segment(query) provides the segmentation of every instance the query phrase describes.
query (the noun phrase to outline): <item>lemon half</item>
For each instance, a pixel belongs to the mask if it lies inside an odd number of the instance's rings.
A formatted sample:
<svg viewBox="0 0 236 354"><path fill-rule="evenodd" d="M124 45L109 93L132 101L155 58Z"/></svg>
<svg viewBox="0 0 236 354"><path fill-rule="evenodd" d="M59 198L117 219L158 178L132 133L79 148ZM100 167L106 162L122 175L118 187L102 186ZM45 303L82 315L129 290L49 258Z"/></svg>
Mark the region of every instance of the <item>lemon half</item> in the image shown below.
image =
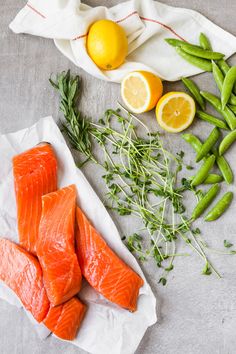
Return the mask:
<svg viewBox="0 0 236 354"><path fill-rule="evenodd" d="M136 71L128 74L123 80L121 84L121 95L124 102L130 111L137 113L142 113L150 110L154 108L162 94L163 90L162 82L160 78L150 72L144 71Z"/></svg>
<svg viewBox="0 0 236 354"><path fill-rule="evenodd" d="M174 133L180 132L184 130L190 126L193 121L195 115L196 109L195 103L192 97L187 94L183 92L169 92L162 97L159 101L156 107L156 117L159 124L163 129L169 132Z"/></svg>

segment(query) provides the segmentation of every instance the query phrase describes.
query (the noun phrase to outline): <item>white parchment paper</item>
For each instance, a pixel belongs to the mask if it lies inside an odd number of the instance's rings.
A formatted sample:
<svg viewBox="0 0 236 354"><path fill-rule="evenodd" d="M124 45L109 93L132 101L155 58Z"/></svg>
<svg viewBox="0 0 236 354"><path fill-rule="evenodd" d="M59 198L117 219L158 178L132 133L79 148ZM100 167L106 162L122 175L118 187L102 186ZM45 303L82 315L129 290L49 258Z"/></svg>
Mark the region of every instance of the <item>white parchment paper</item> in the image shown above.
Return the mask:
<svg viewBox="0 0 236 354"><path fill-rule="evenodd" d="M79 296L88 306L86 315L76 339L71 343L91 353L98 354L111 354L112 347L112 354L130 354L134 353L147 328L156 322L156 300L138 264L134 258L123 244L116 227L102 203L80 170L75 166L73 158L60 131L51 116L40 119L34 126L16 132L0 136L1 165L0 172L0 235L18 242L16 218L16 208L12 168L12 157L34 146L40 142L45 141L52 144L57 156L59 168L59 188L74 183L77 187L79 204L97 229L115 252L145 280L145 285L141 288L138 303L138 309L134 314L122 309L106 300L85 282ZM4 284L0 283L0 297L13 305L21 306L20 302L12 292ZM43 325L39 325L32 321L41 338L46 337L48 332Z"/></svg>

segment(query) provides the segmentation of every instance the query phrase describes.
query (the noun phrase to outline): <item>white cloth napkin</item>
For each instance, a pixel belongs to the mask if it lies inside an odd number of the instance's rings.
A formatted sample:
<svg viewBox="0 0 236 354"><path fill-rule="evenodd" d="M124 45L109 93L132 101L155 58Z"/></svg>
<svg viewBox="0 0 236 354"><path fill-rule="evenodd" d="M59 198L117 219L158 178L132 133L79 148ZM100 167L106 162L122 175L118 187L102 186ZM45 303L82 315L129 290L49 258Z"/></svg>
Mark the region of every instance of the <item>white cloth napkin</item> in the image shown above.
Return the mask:
<svg viewBox="0 0 236 354"><path fill-rule="evenodd" d="M43 141L51 142L55 150L58 162L59 188L71 184L76 184L79 204L97 229L114 251L144 279L144 285L140 290L140 295L138 301L138 309L134 314L111 303L85 283L79 296L89 307L76 339L71 343L93 354L133 354L140 342L147 328L156 322L156 300L136 260L123 243L115 225L106 209L80 170L76 167L70 151L59 129L51 117L46 117L38 121L35 125L17 132L0 136L1 157L0 180L0 223L1 237L5 237L18 242L16 216L16 207L14 191L14 184L12 170L12 157L17 154L30 148ZM0 281L0 297L14 305L21 306L19 299ZM40 337L46 337L48 332L43 325L36 324L34 319L33 324Z"/></svg>
<svg viewBox="0 0 236 354"><path fill-rule="evenodd" d="M183 60L175 51L175 49L167 44L163 39L170 37L187 40L192 43L198 43L199 32L204 32L209 38L215 51L223 52L227 57L236 52L236 37L223 30L200 14L192 10L172 7L152 0L131 0L109 8L101 6L93 8L83 4L78 0L30 0L11 23L10 28L16 33L25 33L54 39L55 44L59 50L75 64L94 76L101 79L119 83L128 72L136 70L147 70L156 74L165 80L174 81L179 79L183 76L189 76L200 73L202 71ZM108 18L120 24L126 32L129 44L129 53L124 64L114 71L101 71L88 56L86 49L86 34L90 25L95 21L104 18Z"/></svg>

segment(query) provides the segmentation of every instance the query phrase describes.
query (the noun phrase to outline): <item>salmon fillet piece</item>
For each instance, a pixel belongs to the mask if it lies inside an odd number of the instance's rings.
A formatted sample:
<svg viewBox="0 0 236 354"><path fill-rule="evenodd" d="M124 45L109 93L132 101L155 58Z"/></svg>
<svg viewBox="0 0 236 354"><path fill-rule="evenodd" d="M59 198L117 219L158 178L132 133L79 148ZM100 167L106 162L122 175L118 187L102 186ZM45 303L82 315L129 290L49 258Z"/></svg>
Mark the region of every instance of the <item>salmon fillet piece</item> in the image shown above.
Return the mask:
<svg viewBox="0 0 236 354"><path fill-rule="evenodd" d="M77 230L76 235L77 249L77 253L82 273L90 285L110 301L132 312L136 310L137 306L137 301L140 287L142 287L144 283L141 277L128 266L111 250L102 237L90 223L81 209L78 206L76 211L77 221Z"/></svg>
<svg viewBox="0 0 236 354"><path fill-rule="evenodd" d="M86 308L84 304L80 302L78 298L74 297L65 303L55 307L51 306L47 315L44 321L45 326L58 337L65 340L73 340L76 336L80 326L85 314Z"/></svg>
<svg viewBox="0 0 236 354"><path fill-rule="evenodd" d="M14 291L21 301L26 310L30 311L35 319L39 322L43 321L49 309L50 304L44 288L42 270L40 264L36 258L21 247L14 243L6 239L0 239L0 279L9 287Z"/></svg>
<svg viewBox="0 0 236 354"><path fill-rule="evenodd" d="M74 233L75 219L76 195L76 190L74 185L70 185L55 192L53 192L42 197L42 215L39 228L39 233L37 247L37 254L42 268L45 288L49 299L53 306L63 303L70 299L80 291L82 276L75 249L75 237Z"/></svg>
<svg viewBox="0 0 236 354"><path fill-rule="evenodd" d="M51 145L47 143L41 143L33 148L14 157L13 160L13 169L15 188L19 238L20 245L30 252L36 255L36 244L38 236L38 231L41 214L42 196L57 189L57 162Z"/></svg>

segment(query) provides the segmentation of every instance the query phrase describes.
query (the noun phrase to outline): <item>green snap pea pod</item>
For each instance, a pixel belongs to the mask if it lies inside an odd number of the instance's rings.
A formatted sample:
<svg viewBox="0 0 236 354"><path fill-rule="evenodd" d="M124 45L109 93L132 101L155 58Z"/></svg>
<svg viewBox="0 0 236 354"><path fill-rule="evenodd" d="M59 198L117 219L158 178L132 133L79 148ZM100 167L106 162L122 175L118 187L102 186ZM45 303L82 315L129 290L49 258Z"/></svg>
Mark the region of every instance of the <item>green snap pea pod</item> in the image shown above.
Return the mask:
<svg viewBox="0 0 236 354"><path fill-rule="evenodd" d="M223 177L227 184L231 184L232 183L234 178L232 170L226 159L225 160L224 156L219 156L217 150L215 149L213 149L213 152L216 158L216 162L219 169Z"/></svg>
<svg viewBox="0 0 236 354"><path fill-rule="evenodd" d="M213 67L213 74L216 82L220 90L222 89L224 78L225 75L224 74L220 68L216 63L216 62L213 61L212 63Z"/></svg>
<svg viewBox="0 0 236 354"><path fill-rule="evenodd" d="M236 105L229 105L229 107L231 110L231 112L232 110L235 115L236 113Z"/></svg>
<svg viewBox="0 0 236 354"><path fill-rule="evenodd" d="M191 79L185 78L183 76L182 81L183 83L188 90L189 90L193 97L197 102L201 108L201 109L205 110L205 101L203 97L201 96L200 91L198 87Z"/></svg>
<svg viewBox="0 0 236 354"><path fill-rule="evenodd" d="M217 63L224 75L226 75L230 68L230 67L224 59L220 59L222 60L218 60Z"/></svg>
<svg viewBox="0 0 236 354"><path fill-rule="evenodd" d="M193 55L189 54L179 47L177 47L175 48L178 54L184 59L191 64L201 69L201 70L211 72L212 70L212 64L210 60L205 59L197 57Z"/></svg>
<svg viewBox="0 0 236 354"><path fill-rule="evenodd" d="M230 67L227 62L223 59L222 59L218 61L218 65L224 74L225 75L226 75L230 68ZM236 95L236 84L235 82L234 88L234 92Z"/></svg>
<svg viewBox="0 0 236 354"><path fill-rule="evenodd" d="M200 45L203 49L208 50L212 50L212 47L210 42L206 35L204 33L200 33L199 40Z"/></svg>
<svg viewBox="0 0 236 354"><path fill-rule="evenodd" d="M209 172L212 168L215 162L215 155L212 155L208 157L204 162L194 177L192 181L192 186L197 186L201 184L206 178Z"/></svg>
<svg viewBox="0 0 236 354"><path fill-rule="evenodd" d="M182 138L188 143L192 146L192 147L197 153L201 150L202 144L200 140L194 135L190 133L184 133L186 134L182 134ZM219 183L223 181L223 177L219 175L215 174L208 174L208 175L204 181L203 183L206 184L210 184ZM230 181L229 174L226 170L226 177L227 179L227 176ZM215 149L216 158L217 156L216 150ZM207 158L204 158L204 162L206 159ZM192 180L194 177L193 175ZM223 165L222 162L221 164ZM222 167L223 169L223 166ZM225 169L224 170L225 172Z"/></svg>
<svg viewBox="0 0 236 354"><path fill-rule="evenodd" d="M213 60L212 65L213 76L218 87L220 91L221 93L223 89L224 78L224 75L216 63ZM236 105L236 97L232 92L229 98L229 103L233 105Z"/></svg>
<svg viewBox="0 0 236 354"><path fill-rule="evenodd" d="M165 41L170 45L175 47L179 46L180 47L182 43L182 41L177 39L171 38L165 38Z"/></svg>
<svg viewBox="0 0 236 354"><path fill-rule="evenodd" d="M222 129L229 130L229 128L225 122L218 118L214 117L214 116L199 110L196 113L197 116L201 119L210 123L211 124L215 125L217 127Z"/></svg>
<svg viewBox="0 0 236 354"><path fill-rule="evenodd" d="M192 213L192 219L194 220L196 219L204 213L204 212L212 202L214 200L220 189L220 188L219 184L214 184L207 192L203 197L197 204Z"/></svg>
<svg viewBox="0 0 236 354"><path fill-rule="evenodd" d="M206 140L203 144L199 152L197 153L196 162L198 162L210 152L218 140L220 136L220 132L218 128L216 126L211 132L210 134Z"/></svg>
<svg viewBox="0 0 236 354"><path fill-rule="evenodd" d="M174 47L180 47L185 44L189 44L187 42L180 40L172 38L165 38L165 41L170 45ZM195 45L191 45L196 48L200 48L202 47Z"/></svg>
<svg viewBox="0 0 236 354"><path fill-rule="evenodd" d="M223 181L223 177L221 175L215 174L209 174L205 180L204 179L204 184L212 184L219 183Z"/></svg>
<svg viewBox="0 0 236 354"><path fill-rule="evenodd" d="M231 130L234 130L236 127L236 118L233 112L227 106L223 109L221 105L221 101L220 101L219 97L216 96L208 92L204 91L200 91L201 95L224 117L227 123Z"/></svg>
<svg viewBox="0 0 236 354"><path fill-rule="evenodd" d="M184 133L186 134L182 134L182 138L193 147L194 150L198 153L200 150L202 146L202 144L200 140L194 135L190 133Z"/></svg>
<svg viewBox="0 0 236 354"><path fill-rule="evenodd" d="M220 156L224 154L236 140L236 130L235 130L231 132L224 137L224 138L221 142L219 146L219 154Z"/></svg>
<svg viewBox="0 0 236 354"><path fill-rule="evenodd" d="M193 46L189 44L185 44L185 43L181 45L181 47L182 49L189 54L190 54L197 57L212 60L218 60L223 58L224 56L224 54L218 52L214 52L210 50L206 50L202 48L196 48L196 46Z"/></svg>
<svg viewBox="0 0 236 354"><path fill-rule="evenodd" d="M184 133L186 134L182 134L182 138L188 143L190 144L195 151L195 152L199 153L199 150L200 152L202 146L202 142L194 135L190 133ZM202 159L205 161L206 158Z"/></svg>
<svg viewBox="0 0 236 354"><path fill-rule="evenodd" d="M223 196L215 205L209 212L205 218L205 221L213 221L217 219L227 210L231 203L233 198L233 194L232 192L228 192L223 195Z"/></svg>
<svg viewBox="0 0 236 354"><path fill-rule="evenodd" d="M212 51L209 41L205 35L202 34L201 38L202 42L204 41L204 45L208 46L204 48L203 49L203 45L196 45L188 43L188 42L172 38L166 38L165 41L170 45L175 47L179 47L183 48L184 51L188 52L193 55L202 58L210 59L219 60L224 57L224 54ZM203 35L204 36L204 40L203 37Z"/></svg>
<svg viewBox="0 0 236 354"><path fill-rule="evenodd" d="M232 93L234 85L236 81L236 66L234 66L230 68L226 75L224 79L221 98L222 106L224 108L229 100L230 97Z"/></svg>
<svg viewBox="0 0 236 354"><path fill-rule="evenodd" d="M212 63L212 68L213 76L218 88L219 88L220 92L222 91L223 83L224 79L224 75L223 73L218 66L213 60Z"/></svg>

